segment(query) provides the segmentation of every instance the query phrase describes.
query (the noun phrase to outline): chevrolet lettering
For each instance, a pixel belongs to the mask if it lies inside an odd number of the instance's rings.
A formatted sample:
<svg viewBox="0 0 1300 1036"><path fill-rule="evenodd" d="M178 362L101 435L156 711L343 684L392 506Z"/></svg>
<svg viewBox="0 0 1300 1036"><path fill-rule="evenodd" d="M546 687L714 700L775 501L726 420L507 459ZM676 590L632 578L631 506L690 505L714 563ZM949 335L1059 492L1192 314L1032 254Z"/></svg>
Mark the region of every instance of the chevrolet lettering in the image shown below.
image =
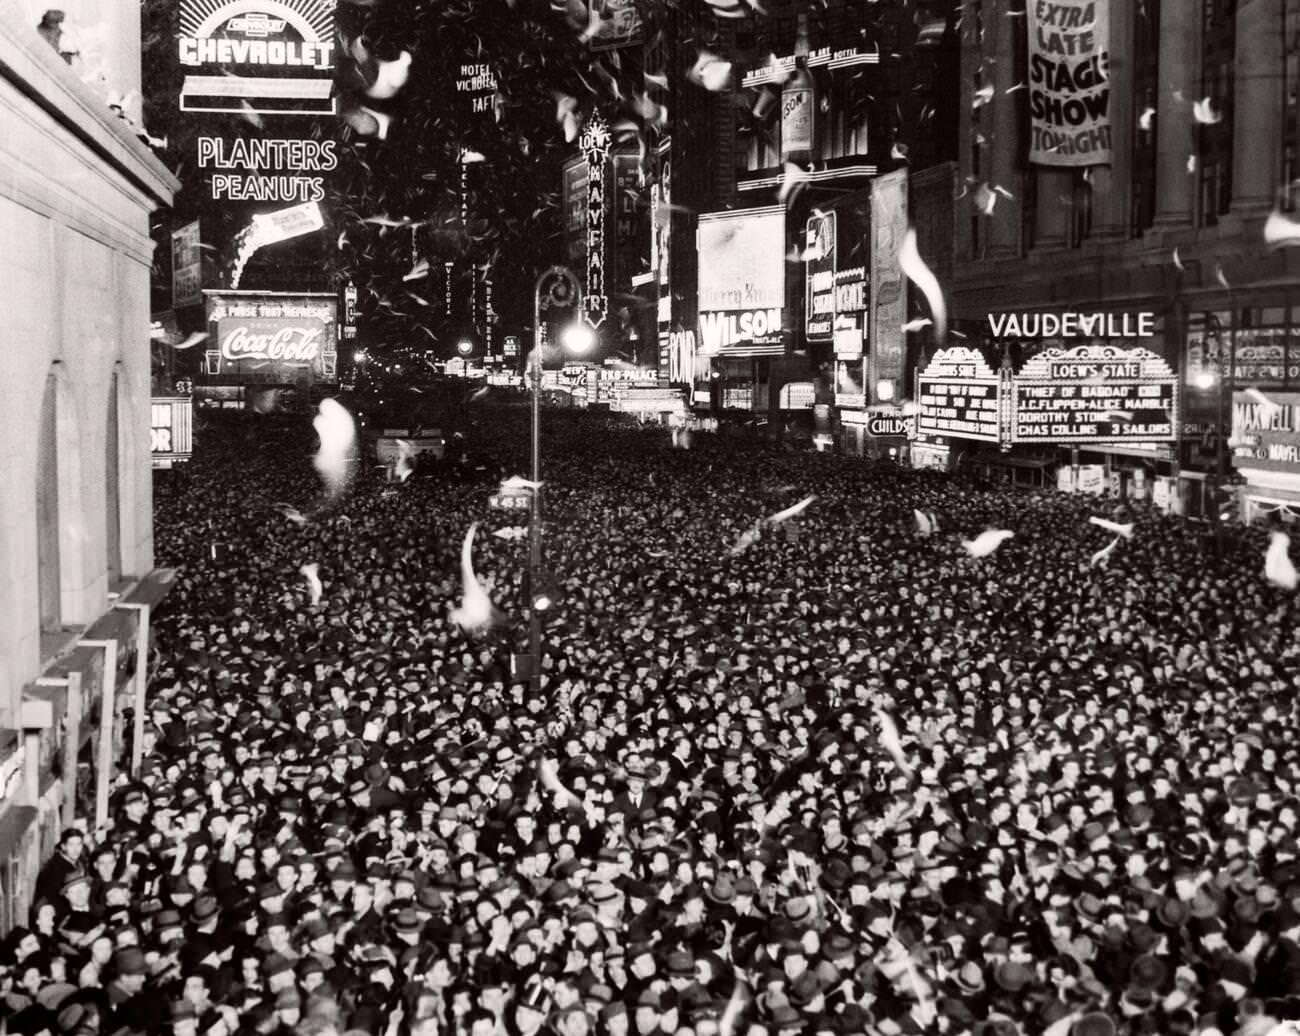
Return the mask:
<svg viewBox="0 0 1300 1036"><path fill-rule="evenodd" d="M181 37L179 41L179 56L182 64L193 67L205 65L256 65L276 67L306 67L322 70L333 69L333 42L297 41Z"/></svg>

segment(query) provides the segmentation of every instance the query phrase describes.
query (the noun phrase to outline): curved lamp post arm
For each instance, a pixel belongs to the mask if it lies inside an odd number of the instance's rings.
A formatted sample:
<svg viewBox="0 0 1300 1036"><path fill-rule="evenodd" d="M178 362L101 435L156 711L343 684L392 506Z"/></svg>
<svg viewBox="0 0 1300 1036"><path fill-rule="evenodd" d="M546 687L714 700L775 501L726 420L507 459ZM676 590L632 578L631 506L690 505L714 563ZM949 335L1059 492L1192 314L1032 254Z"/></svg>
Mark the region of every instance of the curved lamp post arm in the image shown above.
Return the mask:
<svg viewBox="0 0 1300 1036"><path fill-rule="evenodd" d="M541 618L535 599L539 589L542 557L541 541L542 513L540 421L540 396L542 381L544 334L543 315L553 307L568 306L580 309L582 300L581 286L573 272L564 266L556 265L545 270L536 278L534 296L534 346L527 374L531 390L531 480L539 487L532 490L529 526L529 555L530 591L535 597L530 603L529 646L532 667L531 685L534 695L541 695Z"/></svg>

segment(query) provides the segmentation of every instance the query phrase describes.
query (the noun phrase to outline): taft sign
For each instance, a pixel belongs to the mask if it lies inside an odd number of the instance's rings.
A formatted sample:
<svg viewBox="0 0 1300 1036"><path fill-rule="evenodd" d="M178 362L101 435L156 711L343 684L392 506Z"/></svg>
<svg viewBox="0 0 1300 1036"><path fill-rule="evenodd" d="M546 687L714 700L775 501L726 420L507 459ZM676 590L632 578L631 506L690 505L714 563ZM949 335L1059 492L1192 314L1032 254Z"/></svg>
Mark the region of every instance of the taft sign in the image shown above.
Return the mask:
<svg viewBox="0 0 1300 1036"><path fill-rule="evenodd" d="M195 74L187 74L182 87L181 110L196 112L254 112L264 114L334 114L332 92L335 61L334 2L325 0L182 0L177 42L179 63Z"/></svg>
<svg viewBox="0 0 1300 1036"><path fill-rule="evenodd" d="M1111 163L1112 146L1110 113L1109 38L1109 0L1030 0L1026 5L1028 41L1028 80L1031 136L1029 160L1040 165L1074 167Z"/></svg>
<svg viewBox="0 0 1300 1036"><path fill-rule="evenodd" d="M222 358L230 363L258 362L265 363L276 361L287 366L308 366L320 358L324 341L325 325L319 320L278 318L274 319L224 320L218 322L218 340Z"/></svg>

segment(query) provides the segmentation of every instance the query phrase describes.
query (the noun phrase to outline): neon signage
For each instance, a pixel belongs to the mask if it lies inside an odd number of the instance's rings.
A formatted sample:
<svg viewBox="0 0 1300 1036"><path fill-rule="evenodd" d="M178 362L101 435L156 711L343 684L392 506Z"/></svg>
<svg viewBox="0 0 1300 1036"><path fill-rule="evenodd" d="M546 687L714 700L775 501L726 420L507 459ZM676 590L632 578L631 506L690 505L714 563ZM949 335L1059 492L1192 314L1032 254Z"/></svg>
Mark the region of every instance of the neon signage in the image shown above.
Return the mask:
<svg viewBox="0 0 1300 1036"><path fill-rule="evenodd" d="M336 142L293 139L227 139L204 135L198 139L198 163L200 170L207 171L210 199L241 202L263 202L298 203L324 200L325 195L324 178L321 174L333 171L337 166Z"/></svg>
<svg viewBox="0 0 1300 1036"><path fill-rule="evenodd" d="M584 316L595 328L605 320L608 309L605 280L605 172L610 150L610 131L606 122L598 114L592 116L584 129L580 143L588 170L586 244L586 293L583 300Z"/></svg>

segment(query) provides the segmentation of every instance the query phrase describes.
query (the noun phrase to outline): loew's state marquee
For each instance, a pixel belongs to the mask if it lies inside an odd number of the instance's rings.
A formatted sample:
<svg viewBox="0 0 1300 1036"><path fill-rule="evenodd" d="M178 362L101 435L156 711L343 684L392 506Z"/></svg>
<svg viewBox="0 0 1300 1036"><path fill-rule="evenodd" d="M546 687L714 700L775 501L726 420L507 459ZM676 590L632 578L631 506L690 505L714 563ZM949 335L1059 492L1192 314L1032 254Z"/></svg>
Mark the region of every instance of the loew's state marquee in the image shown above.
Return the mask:
<svg viewBox="0 0 1300 1036"><path fill-rule="evenodd" d="M1165 360L1144 348L1122 349L1107 345L1085 345L1066 350L1053 348L1031 359L1012 380L1010 399L1010 441L1015 443L1166 442L1177 439L1174 417L1177 404L1177 379Z"/></svg>
<svg viewBox="0 0 1300 1036"><path fill-rule="evenodd" d="M1015 375L1008 369L994 371L980 351L965 346L940 350L917 378L917 436L946 437L998 444L1004 448L1020 443L1073 445L1171 442L1177 439L1178 380L1164 359L1144 348L1125 349L1109 345L1084 345L1067 349L1053 348L1030 359Z"/></svg>

